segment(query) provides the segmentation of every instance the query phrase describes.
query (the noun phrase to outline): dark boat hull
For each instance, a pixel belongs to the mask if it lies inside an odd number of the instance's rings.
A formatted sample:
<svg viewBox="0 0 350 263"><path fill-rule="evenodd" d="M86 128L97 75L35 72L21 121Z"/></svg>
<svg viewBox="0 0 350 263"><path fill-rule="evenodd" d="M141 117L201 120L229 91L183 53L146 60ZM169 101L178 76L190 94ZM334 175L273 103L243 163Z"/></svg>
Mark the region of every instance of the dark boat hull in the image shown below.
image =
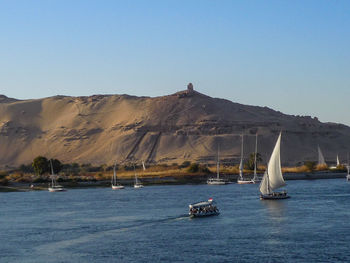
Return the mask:
<svg viewBox="0 0 350 263"><path fill-rule="evenodd" d="M287 199L291 197L285 193L272 193L274 194L264 195L260 195L260 199L263 200L276 200Z"/></svg>

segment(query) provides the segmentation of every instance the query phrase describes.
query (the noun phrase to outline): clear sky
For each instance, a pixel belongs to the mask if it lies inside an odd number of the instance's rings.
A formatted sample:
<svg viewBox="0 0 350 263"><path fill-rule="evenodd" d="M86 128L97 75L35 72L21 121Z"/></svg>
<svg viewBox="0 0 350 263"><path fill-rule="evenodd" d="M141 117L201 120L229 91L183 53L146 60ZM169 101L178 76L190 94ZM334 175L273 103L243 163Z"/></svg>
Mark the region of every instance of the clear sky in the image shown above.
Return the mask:
<svg viewBox="0 0 350 263"><path fill-rule="evenodd" d="M125 94L155 96L170 94L185 88L188 82L192 82L196 90L211 96L223 98L245 104L267 106L288 114L317 116L322 121L340 122L350 125L350 1L299 1L199 0L120 1L56 0L30 1L0 0L0 94L21 99L46 97L56 95Z"/></svg>

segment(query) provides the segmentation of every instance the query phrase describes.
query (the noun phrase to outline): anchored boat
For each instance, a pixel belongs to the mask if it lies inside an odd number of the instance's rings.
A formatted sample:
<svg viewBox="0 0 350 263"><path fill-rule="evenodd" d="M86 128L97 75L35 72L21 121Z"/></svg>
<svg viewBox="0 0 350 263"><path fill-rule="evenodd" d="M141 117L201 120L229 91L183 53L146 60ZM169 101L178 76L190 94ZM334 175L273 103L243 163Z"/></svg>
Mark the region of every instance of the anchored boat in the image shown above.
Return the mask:
<svg viewBox="0 0 350 263"><path fill-rule="evenodd" d="M134 188L141 188L145 187L143 185L138 179L135 167L135 164L134 166L134 171L135 179ZM145 169L144 163L142 161L143 167Z"/></svg>
<svg viewBox="0 0 350 263"><path fill-rule="evenodd" d="M56 179L57 175L54 174L53 166L52 161L50 158L51 174L51 184L49 184L48 191L51 192L62 192L67 190L62 186L57 184Z"/></svg>
<svg viewBox="0 0 350 263"><path fill-rule="evenodd" d="M117 163L116 162L113 168L113 176L111 181L111 185L113 191L114 190L124 189L124 186L117 182L116 167Z"/></svg>
<svg viewBox="0 0 350 263"><path fill-rule="evenodd" d="M244 136L242 133L241 150L241 158L239 168L239 176L237 180L237 183L240 184L251 184L255 182L251 179L245 178L243 176L243 140Z"/></svg>
<svg viewBox="0 0 350 263"><path fill-rule="evenodd" d="M218 146L217 161L217 175L216 179L214 176L214 178L210 178L207 180L207 184L212 185L223 185L227 184L227 181L224 179L220 178L220 167L219 152L219 148Z"/></svg>

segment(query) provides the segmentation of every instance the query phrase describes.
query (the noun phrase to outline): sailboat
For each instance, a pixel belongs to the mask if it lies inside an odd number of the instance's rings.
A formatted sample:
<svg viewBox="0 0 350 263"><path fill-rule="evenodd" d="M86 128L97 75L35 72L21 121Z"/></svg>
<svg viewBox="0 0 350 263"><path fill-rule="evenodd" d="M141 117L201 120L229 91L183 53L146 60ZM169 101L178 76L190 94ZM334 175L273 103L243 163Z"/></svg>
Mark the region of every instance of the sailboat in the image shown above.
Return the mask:
<svg viewBox="0 0 350 263"><path fill-rule="evenodd" d="M212 185L225 185L227 183L225 179L220 178L220 167L219 152L219 148L218 146L217 161L217 174L216 178L214 177L215 178L210 178L207 180L207 184Z"/></svg>
<svg viewBox="0 0 350 263"><path fill-rule="evenodd" d="M135 167L135 164L134 166L134 171L135 179L134 188L141 188L145 187L143 185L138 179ZM143 168L145 169L144 162L142 161Z"/></svg>
<svg viewBox="0 0 350 263"><path fill-rule="evenodd" d="M336 157L336 166L333 166L329 167L329 169L334 170L336 169L341 165L339 159L338 154Z"/></svg>
<svg viewBox="0 0 350 263"><path fill-rule="evenodd" d="M321 150L319 146L318 147L318 165L326 165L326 163L323 155Z"/></svg>
<svg viewBox="0 0 350 263"><path fill-rule="evenodd" d="M112 178L111 183L112 190L115 190L124 189L124 186L117 182L116 168L117 164L116 162L113 168L113 174Z"/></svg>
<svg viewBox="0 0 350 263"><path fill-rule="evenodd" d="M50 158L51 174L51 186L49 183L48 191L51 192L60 192L65 191L67 190L63 188L63 186L57 184L56 179L57 175L54 174L53 166L52 161Z"/></svg>
<svg viewBox="0 0 350 263"><path fill-rule="evenodd" d="M243 137L244 137L242 133L241 150L241 158L239 168L239 176L237 180L237 183L240 184L251 184L255 182L251 179L247 179L243 178L243 167L244 169L243 164L243 141L244 141Z"/></svg>
<svg viewBox="0 0 350 263"><path fill-rule="evenodd" d="M261 178L257 176L257 144L258 134L256 134L255 150L254 163L254 175L253 180L252 178L253 183L257 183L261 181Z"/></svg>
<svg viewBox="0 0 350 263"><path fill-rule="evenodd" d="M280 199L284 199L289 198L286 191L278 192L273 192L274 190L286 185L285 181L284 181L281 168L280 154L281 132L277 141L271 156L266 170L263 178L260 185L260 193L261 191L260 199L273 199L271 200Z"/></svg>

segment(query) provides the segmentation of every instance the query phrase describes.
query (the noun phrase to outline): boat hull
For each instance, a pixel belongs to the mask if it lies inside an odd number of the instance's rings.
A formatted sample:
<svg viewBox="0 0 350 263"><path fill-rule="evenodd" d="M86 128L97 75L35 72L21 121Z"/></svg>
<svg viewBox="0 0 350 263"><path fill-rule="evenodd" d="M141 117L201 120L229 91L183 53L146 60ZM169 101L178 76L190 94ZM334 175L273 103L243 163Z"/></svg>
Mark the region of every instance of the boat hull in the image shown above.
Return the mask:
<svg viewBox="0 0 350 263"><path fill-rule="evenodd" d="M237 184L253 184L256 183L252 180L237 180Z"/></svg>
<svg viewBox="0 0 350 263"><path fill-rule="evenodd" d="M121 185L112 185L111 188L112 186L112 190L118 190L126 188L125 187Z"/></svg>
<svg viewBox="0 0 350 263"><path fill-rule="evenodd" d="M194 218L195 217L202 217L213 216L218 215L221 213L217 211L218 212L214 212L198 213L189 213L190 217Z"/></svg>
<svg viewBox="0 0 350 263"><path fill-rule="evenodd" d="M260 197L261 200L275 200L286 199L290 198L290 196L286 194L288 193L282 193L276 192L274 193L265 195L261 194Z"/></svg>
<svg viewBox="0 0 350 263"><path fill-rule="evenodd" d="M215 182L211 181L207 181L207 184L210 185L224 185L228 183L225 182L221 182L223 181L219 182L221 181Z"/></svg>
<svg viewBox="0 0 350 263"><path fill-rule="evenodd" d="M134 185L134 188L143 188L145 186L141 185Z"/></svg>
<svg viewBox="0 0 350 263"><path fill-rule="evenodd" d="M63 188L53 188L49 187L48 190L50 192L63 192L67 190Z"/></svg>

